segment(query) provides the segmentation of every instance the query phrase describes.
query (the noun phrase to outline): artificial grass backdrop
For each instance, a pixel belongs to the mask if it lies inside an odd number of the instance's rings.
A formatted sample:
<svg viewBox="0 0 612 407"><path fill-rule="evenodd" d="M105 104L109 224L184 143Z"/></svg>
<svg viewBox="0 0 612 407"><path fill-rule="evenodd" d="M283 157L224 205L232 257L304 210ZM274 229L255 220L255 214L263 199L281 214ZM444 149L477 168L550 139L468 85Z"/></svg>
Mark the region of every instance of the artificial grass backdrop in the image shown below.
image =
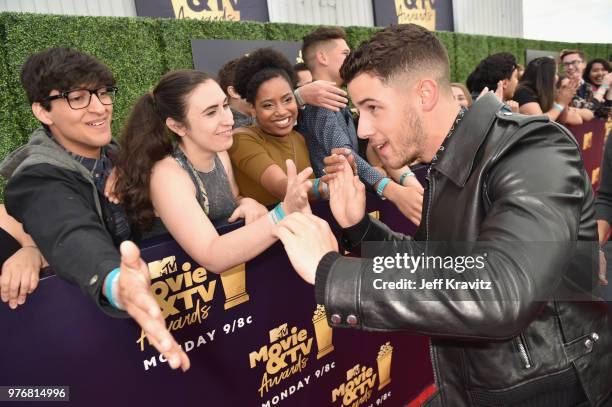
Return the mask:
<svg viewBox="0 0 612 407"><path fill-rule="evenodd" d="M25 143L30 133L38 125L32 114L19 80L20 67L30 54L52 46L67 46L89 53L107 64L115 75L120 89L114 108L112 130L117 137L131 107L139 95L151 89L163 73L173 69L193 68L190 39L286 40L300 41L314 26L274 23L240 22L206 22L195 20L184 20L120 17L89 17L12 13L0 13L0 112L0 161L9 152ZM462 82L481 59L495 52L507 51L513 53L524 64L524 49L559 51L564 48L576 48L584 51L588 59L597 57L608 58L612 53L612 44L585 44L550 42L443 32L437 32L438 36L449 51L452 81ZM365 27L346 27L349 45L355 47L378 29ZM4 183L0 179L0 203Z"/></svg>

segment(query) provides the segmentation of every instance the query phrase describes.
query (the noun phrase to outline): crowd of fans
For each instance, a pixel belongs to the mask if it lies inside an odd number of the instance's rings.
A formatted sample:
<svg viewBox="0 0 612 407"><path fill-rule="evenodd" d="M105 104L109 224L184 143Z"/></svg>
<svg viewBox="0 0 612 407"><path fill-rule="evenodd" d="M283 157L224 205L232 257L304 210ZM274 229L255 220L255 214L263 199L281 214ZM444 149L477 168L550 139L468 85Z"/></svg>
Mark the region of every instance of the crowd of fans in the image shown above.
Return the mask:
<svg viewBox="0 0 612 407"><path fill-rule="evenodd" d="M37 287L40 269L50 263L57 275L81 287L104 311L117 316L125 309L132 315L129 293L120 290L113 273L119 266L118 243L128 238L138 241L169 233L192 258L212 272L221 272L255 257L277 240L272 231L277 220L290 212L303 210L308 201L326 199L328 194L323 160L339 147L354 152L356 172L370 191L392 201L415 225L420 222L424 190L407 165L400 170L385 169L375 153L386 145L359 147L357 120L349 110L339 71L350 51L342 28L321 27L304 38L302 53L305 62L293 66L282 53L267 47L225 63L216 79L195 70L179 70L166 73L155 87L137 101L123 130L120 146L113 142L109 131L116 88L115 78L108 68L89 55L66 48L52 48L31 56L22 68L21 80L40 125L27 145L7 157L0 169L10 179L5 194L8 212L0 205L0 229L1 299L14 309ZM600 58L587 61L580 50L562 50L558 60L546 57L531 60L523 71L513 54L502 52L487 57L478 64L465 83L451 84L455 100L467 110L484 92L493 91L509 110L528 115L545 115L563 125L610 117L612 99L610 62ZM244 219L244 226L224 235L217 234L215 223ZM74 197L69 203L56 201L63 194Z"/></svg>

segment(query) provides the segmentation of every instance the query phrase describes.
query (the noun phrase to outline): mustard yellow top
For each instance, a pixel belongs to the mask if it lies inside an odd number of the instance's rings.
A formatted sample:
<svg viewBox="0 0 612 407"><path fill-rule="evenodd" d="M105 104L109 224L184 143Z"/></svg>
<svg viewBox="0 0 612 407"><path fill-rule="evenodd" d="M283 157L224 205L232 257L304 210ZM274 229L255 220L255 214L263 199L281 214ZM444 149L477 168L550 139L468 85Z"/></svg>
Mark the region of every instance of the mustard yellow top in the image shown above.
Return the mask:
<svg viewBox="0 0 612 407"><path fill-rule="evenodd" d="M260 181L263 173L270 166L276 164L286 173L285 159L292 159L296 165L298 173L311 165L308 150L303 137L300 133L294 130L286 136L282 137L270 135L255 125L246 128L234 129L233 144L229 152L235 177L241 196L252 198L266 206L278 203L279 199L270 194L262 185Z"/></svg>

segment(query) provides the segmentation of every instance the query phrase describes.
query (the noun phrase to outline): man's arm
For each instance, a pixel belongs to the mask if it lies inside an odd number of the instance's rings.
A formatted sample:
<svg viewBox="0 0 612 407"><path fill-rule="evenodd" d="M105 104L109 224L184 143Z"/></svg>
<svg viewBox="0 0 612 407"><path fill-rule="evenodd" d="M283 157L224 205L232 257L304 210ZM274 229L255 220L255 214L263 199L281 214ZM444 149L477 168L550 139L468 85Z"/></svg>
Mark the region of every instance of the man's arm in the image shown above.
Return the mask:
<svg viewBox="0 0 612 407"><path fill-rule="evenodd" d="M401 330L433 336L457 337L467 339L502 339L513 337L535 318L541 307L552 295L557 288L571 259L572 251L568 250L576 240L584 194L584 169L577 149L567 136L551 125L545 130L531 135L521 144L515 145L495 167L489 175L488 188L491 205L481 225L479 237L480 249L472 254L485 256L484 269L477 272L471 268L462 273L450 273L458 282L473 282L475 276L492 283L492 291L471 289L465 293L468 300L454 301L445 289L431 289L423 291L390 289L379 291L374 286L373 260L341 257L330 250L323 256L316 273L317 302L325 304L328 316L337 315L331 326L354 327L369 330ZM409 270L391 267L385 271L384 276L394 276L393 281L413 278L415 273L421 277L430 277L427 270L419 269L412 275ZM362 240L370 239L370 233L381 232L381 228L366 229L369 221L364 221L361 232L355 235L355 240L365 230ZM419 254L418 248L406 244L402 251ZM397 247L391 246L384 255L395 255ZM544 247L532 242L552 242ZM382 236L371 234L376 240Z"/></svg>
<svg viewBox="0 0 612 407"><path fill-rule="evenodd" d="M295 89L294 94L299 107L303 107L305 104L322 107L334 111L338 111L346 106L348 102L347 93L332 82L321 80L317 80Z"/></svg>
<svg viewBox="0 0 612 407"><path fill-rule="evenodd" d="M311 126L318 143L323 147L327 156L331 155L332 149L337 148L347 148L352 150L358 174L361 180L373 188L384 176L358 154L357 147L352 145L349 133L349 127L342 116L327 110L319 109L314 121L315 126Z"/></svg>
<svg viewBox="0 0 612 407"><path fill-rule="evenodd" d="M76 173L44 164L40 164L25 169L11 178L5 190L7 211L24 225L58 276L78 286L107 314L117 317L132 317L138 323L153 346L166 357L171 368L180 368L184 371L189 368L189 360L167 329L160 309L152 293L149 272L136 246L130 243L123 243L122 259L96 213L92 186ZM107 298L113 298L113 306Z"/></svg>
<svg viewBox="0 0 612 407"><path fill-rule="evenodd" d="M8 213L24 225L25 231L30 234L43 254L58 276L78 286L108 315L128 317L126 313L111 306L101 293L103 283L106 276L120 264L120 256L95 209L91 185L76 173L45 164L39 164L25 169L12 177L5 190L5 202Z"/></svg>

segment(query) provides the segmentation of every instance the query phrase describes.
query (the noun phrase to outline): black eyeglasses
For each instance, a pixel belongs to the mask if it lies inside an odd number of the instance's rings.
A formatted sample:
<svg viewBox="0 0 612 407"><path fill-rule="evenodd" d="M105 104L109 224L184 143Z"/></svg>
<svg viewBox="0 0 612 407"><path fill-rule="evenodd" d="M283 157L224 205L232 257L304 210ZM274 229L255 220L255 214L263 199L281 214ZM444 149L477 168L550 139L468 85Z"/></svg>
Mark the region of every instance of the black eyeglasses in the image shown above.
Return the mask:
<svg viewBox="0 0 612 407"><path fill-rule="evenodd" d="M90 104L92 95L95 94L103 105L112 105L114 102L116 93L119 89L115 86L106 86L95 90L89 89L77 89L68 91L64 91L57 95L49 96L44 99L46 101L51 101L57 99L65 99L72 110L77 110L87 108Z"/></svg>
<svg viewBox="0 0 612 407"><path fill-rule="evenodd" d="M563 67L567 69L568 68L571 66L572 66L575 68L583 61L579 59L574 60L569 62L564 62L562 63Z"/></svg>

